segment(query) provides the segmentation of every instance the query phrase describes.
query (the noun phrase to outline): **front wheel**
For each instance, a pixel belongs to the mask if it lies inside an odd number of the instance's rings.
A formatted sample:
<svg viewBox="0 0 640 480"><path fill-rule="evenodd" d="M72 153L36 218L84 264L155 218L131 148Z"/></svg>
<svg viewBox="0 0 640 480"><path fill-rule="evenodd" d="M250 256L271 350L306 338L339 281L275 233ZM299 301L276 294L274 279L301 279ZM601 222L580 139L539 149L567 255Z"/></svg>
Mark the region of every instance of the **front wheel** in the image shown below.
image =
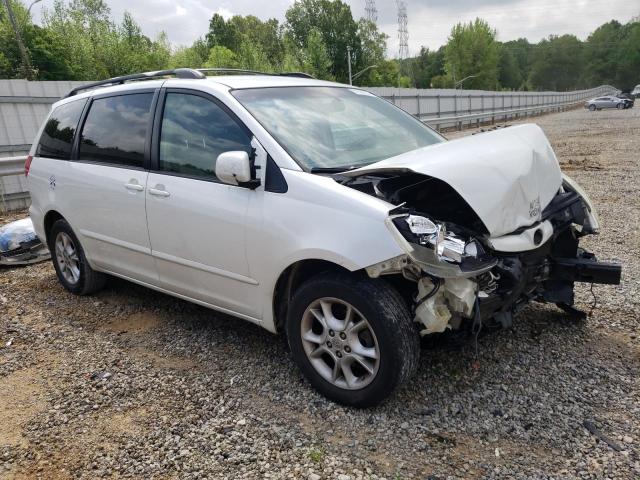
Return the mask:
<svg viewBox="0 0 640 480"><path fill-rule="evenodd" d="M624 106L625 105L618 103L620 104L617 104L616 108L618 109L622 109Z"/></svg>
<svg viewBox="0 0 640 480"><path fill-rule="evenodd" d="M420 352L418 332L409 314L408 307L397 291L384 281L342 274L322 274L308 281L295 294L290 306L286 326L288 342L294 359L308 381L322 394L335 402L358 407L367 407L377 404L386 398L416 371Z"/></svg>
<svg viewBox="0 0 640 480"><path fill-rule="evenodd" d="M591 105L588 107L590 111L594 111L596 110L596 106L595 105Z"/></svg>

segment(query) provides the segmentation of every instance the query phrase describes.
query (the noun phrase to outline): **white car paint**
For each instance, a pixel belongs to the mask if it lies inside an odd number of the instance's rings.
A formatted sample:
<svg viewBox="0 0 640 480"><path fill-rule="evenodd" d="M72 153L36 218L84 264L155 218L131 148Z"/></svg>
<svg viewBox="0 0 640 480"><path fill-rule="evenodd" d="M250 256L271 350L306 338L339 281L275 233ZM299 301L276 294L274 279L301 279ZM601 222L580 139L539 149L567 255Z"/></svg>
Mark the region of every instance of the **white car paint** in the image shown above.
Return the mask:
<svg viewBox="0 0 640 480"><path fill-rule="evenodd" d="M410 171L437 178L449 184L463 197L483 222L493 238L508 234L521 227L529 226L540 221L542 211L557 193L562 183L562 176L557 159L545 135L537 125L525 124L428 146L348 172L346 176L357 176L368 173L396 171Z"/></svg>
<svg viewBox="0 0 640 480"><path fill-rule="evenodd" d="M273 304L277 280L288 267L301 260L316 259L332 262L354 272L407 254L387 225L392 204L338 183L329 177L306 173L229 92L234 88L274 86L318 85L345 88L349 86L311 80L282 77L233 76L194 80L177 79L149 81L102 88L62 100L53 106L99 94L142 88L175 87L193 89L214 95L240 118L254 135L261 185L254 190L220 183L198 181L155 172L35 157L28 178L32 201L30 212L38 236L45 240L44 217L52 209L66 218L80 239L91 267L250 321L276 332ZM551 149L538 126L523 126L431 146L356 171L404 169L436 176L454 186L476 211L495 237L505 236L517 227L534 223L540 214L530 215L530 203L539 198L541 210L561 185L560 171ZM289 188L286 193L265 192L264 179L267 153L281 170ZM518 245L525 251L529 242L525 237ZM49 188L51 176L56 177L56 188ZM35 155L36 141L30 155Z"/></svg>

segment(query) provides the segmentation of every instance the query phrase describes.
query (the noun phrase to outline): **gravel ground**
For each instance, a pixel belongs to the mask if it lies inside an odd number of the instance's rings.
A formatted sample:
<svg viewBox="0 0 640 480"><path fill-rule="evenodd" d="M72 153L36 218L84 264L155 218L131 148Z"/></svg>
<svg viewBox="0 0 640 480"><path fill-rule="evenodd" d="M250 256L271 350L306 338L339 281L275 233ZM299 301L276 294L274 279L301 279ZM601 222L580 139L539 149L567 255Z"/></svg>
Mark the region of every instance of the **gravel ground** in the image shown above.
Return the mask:
<svg viewBox="0 0 640 480"><path fill-rule="evenodd" d="M519 318L514 329L480 337L477 358L474 343L447 336L424 346L418 375L381 407L360 411L334 405L317 394L303 380L288 355L283 340L252 325L116 279L97 296L78 298L63 291L49 263L0 271L0 478L258 478L346 479L453 478L640 478L640 341L637 336L640 313L639 197L640 107L629 111L572 111L535 118L551 140L565 169L587 189L598 207L604 232L586 242L602 259L620 260L624 265L622 286L595 286L597 306L585 322L575 322L552 306L532 305ZM578 307L591 311L592 295L588 288L579 288Z"/></svg>

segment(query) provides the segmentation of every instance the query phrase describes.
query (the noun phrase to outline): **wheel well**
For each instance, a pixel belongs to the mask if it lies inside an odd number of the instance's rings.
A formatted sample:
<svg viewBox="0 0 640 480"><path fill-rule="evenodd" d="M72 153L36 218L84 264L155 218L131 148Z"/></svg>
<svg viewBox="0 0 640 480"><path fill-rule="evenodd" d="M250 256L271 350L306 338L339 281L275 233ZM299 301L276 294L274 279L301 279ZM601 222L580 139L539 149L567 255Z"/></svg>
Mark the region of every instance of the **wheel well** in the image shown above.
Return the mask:
<svg viewBox="0 0 640 480"><path fill-rule="evenodd" d="M44 231L46 236L47 244L49 243L49 233L54 223L59 220L64 218L60 213L54 210L50 210L45 216L44 219Z"/></svg>
<svg viewBox="0 0 640 480"><path fill-rule="evenodd" d="M278 331L282 330L287 314L289 303L297 289L307 280L319 274L327 272L346 272L351 273L349 270L339 265L325 260L309 259L296 262L283 271L276 284L274 295L273 304L275 324Z"/></svg>

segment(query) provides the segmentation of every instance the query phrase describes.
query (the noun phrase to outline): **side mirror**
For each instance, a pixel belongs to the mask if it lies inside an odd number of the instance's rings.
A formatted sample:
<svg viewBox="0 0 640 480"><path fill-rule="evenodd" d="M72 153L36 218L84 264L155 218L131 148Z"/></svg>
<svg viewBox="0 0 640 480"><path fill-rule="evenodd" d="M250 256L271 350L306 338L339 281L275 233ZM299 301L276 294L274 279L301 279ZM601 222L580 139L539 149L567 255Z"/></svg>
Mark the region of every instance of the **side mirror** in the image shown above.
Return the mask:
<svg viewBox="0 0 640 480"><path fill-rule="evenodd" d="M259 180L255 179L255 169L249 156L245 151L230 151L220 154L217 158L215 168L216 177L221 181L228 184L233 185L245 186L254 189L260 184Z"/></svg>

